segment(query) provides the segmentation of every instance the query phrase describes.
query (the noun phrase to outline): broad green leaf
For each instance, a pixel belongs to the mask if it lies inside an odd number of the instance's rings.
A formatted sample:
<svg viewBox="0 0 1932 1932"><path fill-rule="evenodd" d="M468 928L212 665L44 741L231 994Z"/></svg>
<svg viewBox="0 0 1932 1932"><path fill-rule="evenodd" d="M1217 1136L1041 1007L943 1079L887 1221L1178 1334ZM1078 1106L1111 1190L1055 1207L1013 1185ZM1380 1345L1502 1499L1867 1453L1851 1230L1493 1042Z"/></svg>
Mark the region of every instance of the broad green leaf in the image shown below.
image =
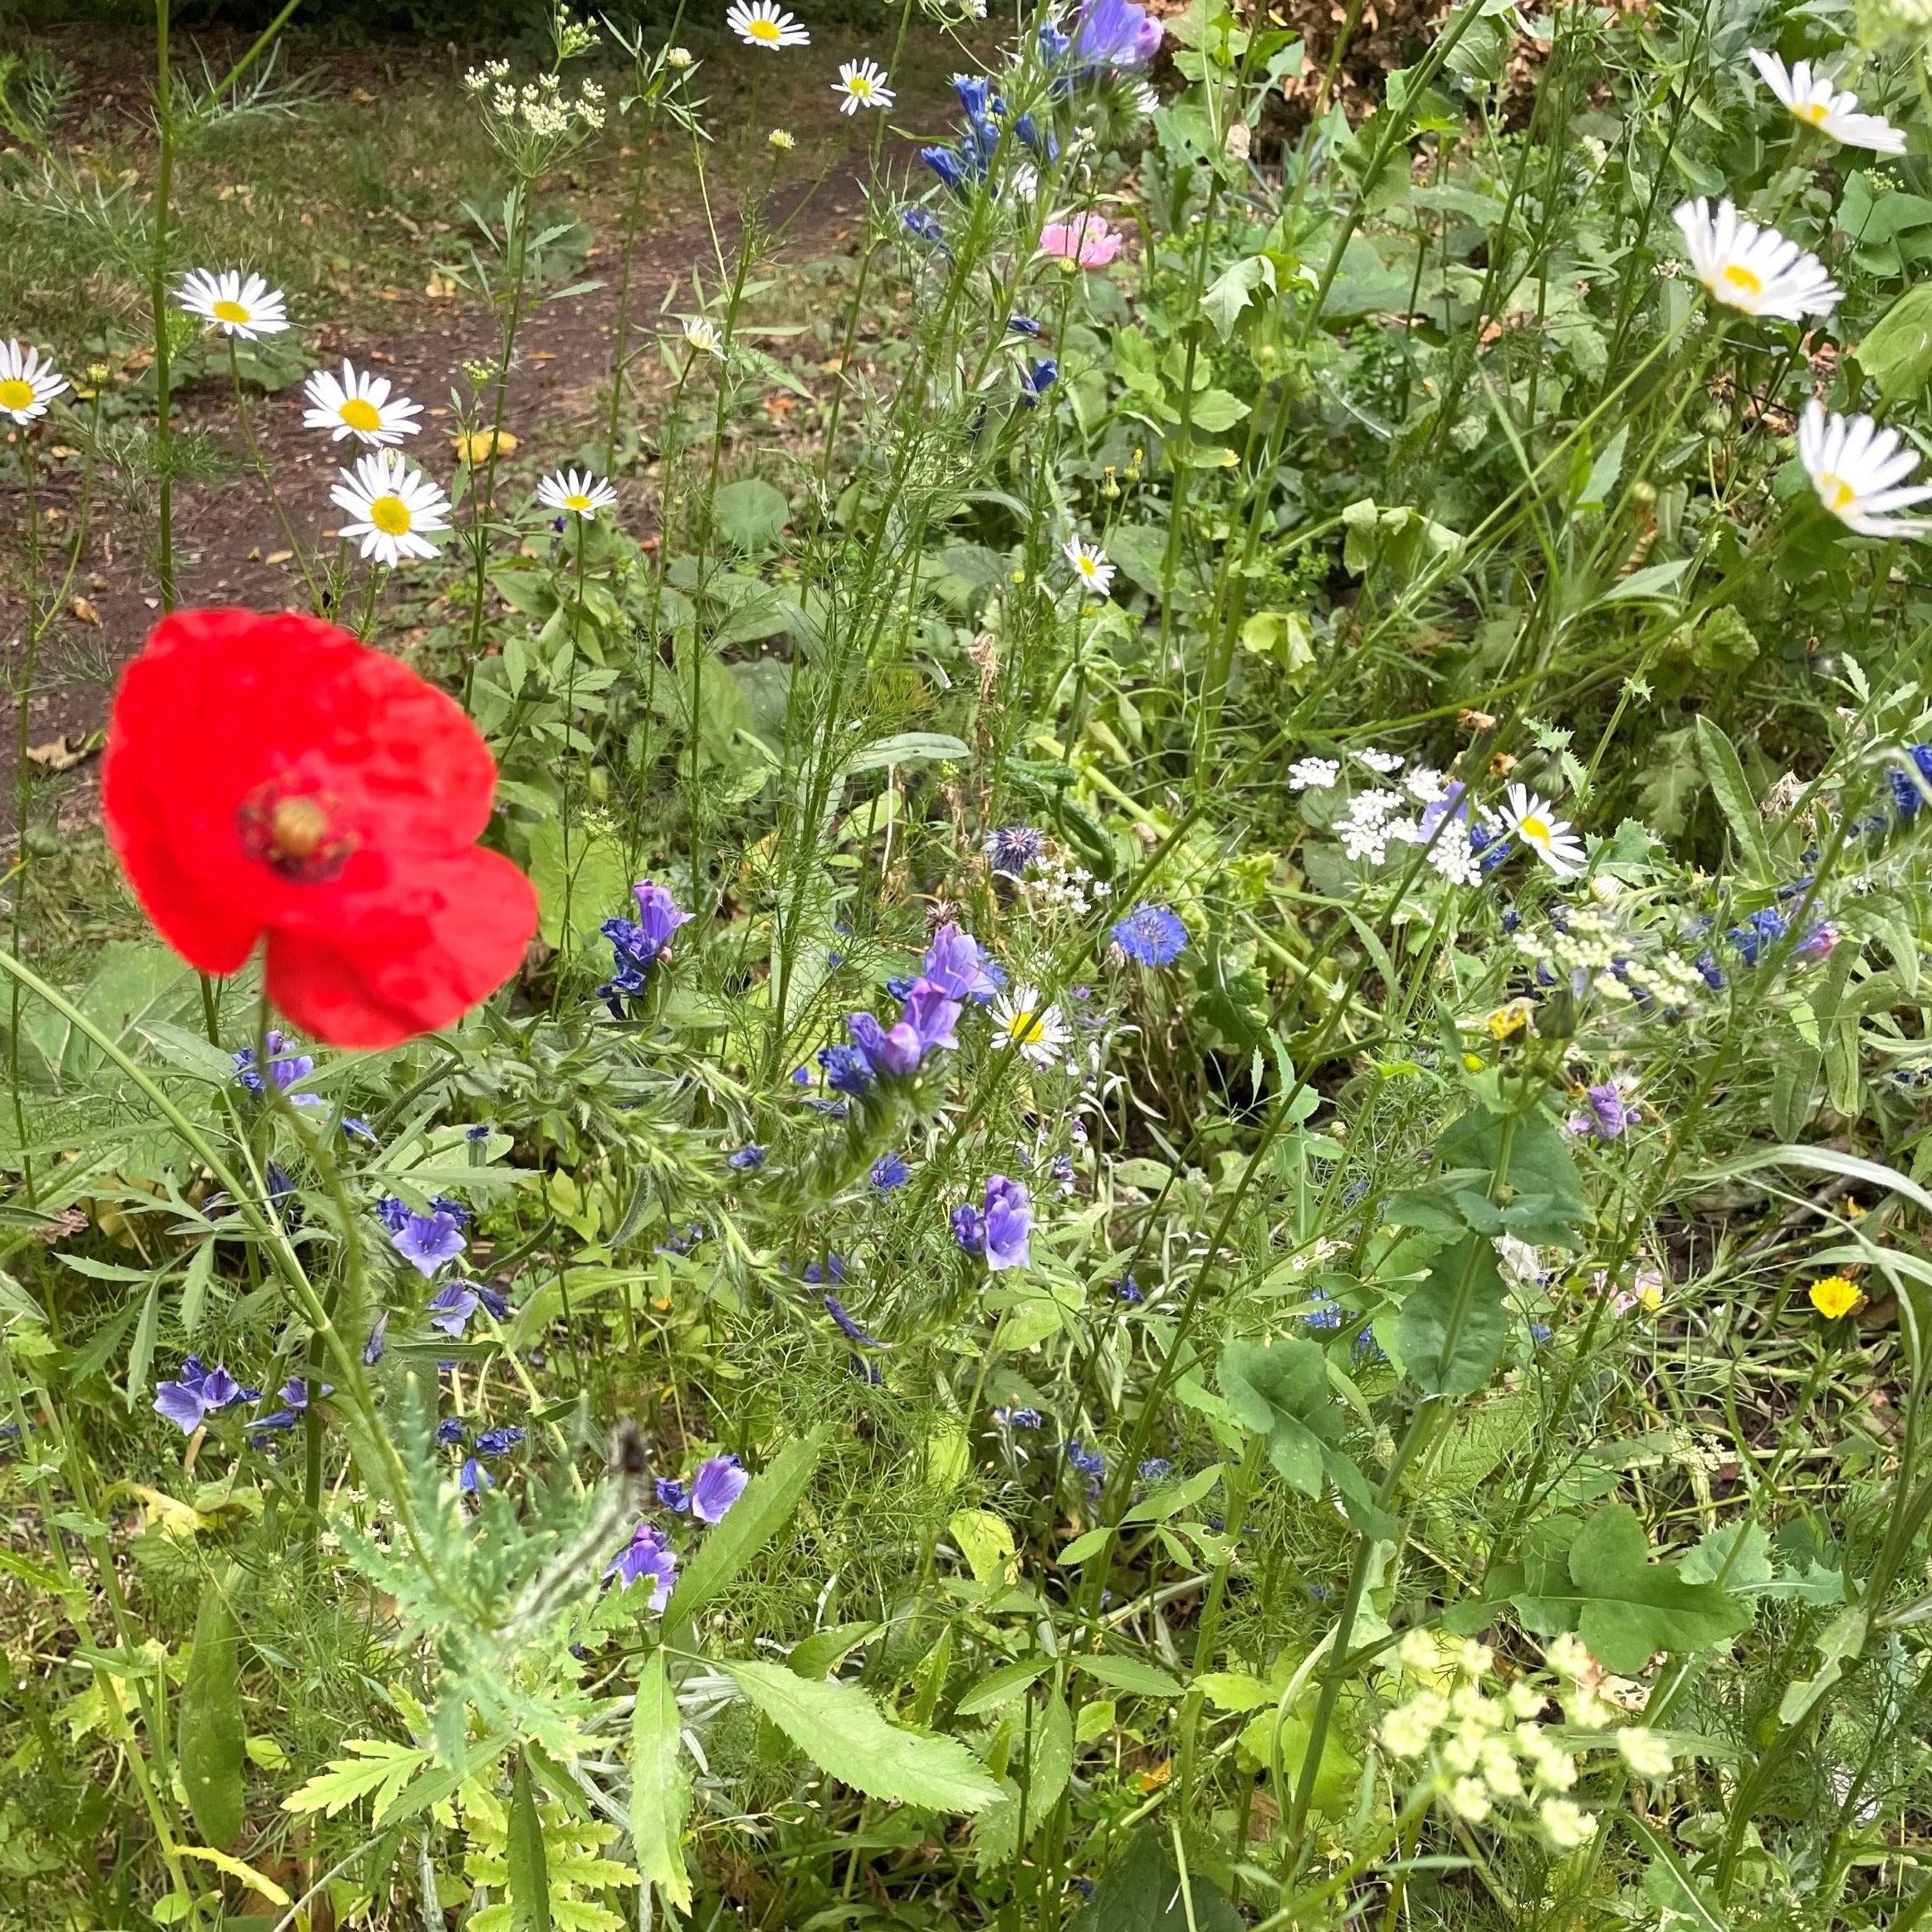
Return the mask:
<svg viewBox="0 0 1932 1932"><path fill-rule="evenodd" d="M1074 1755L1073 1724L1069 1707L1057 1689L1048 1688L1044 1709L1038 1715L1034 1733L1030 1781L1027 1795L1029 1816L1035 1819L1044 1819L1058 1802L1069 1782Z"/></svg>
<svg viewBox="0 0 1932 1932"><path fill-rule="evenodd" d="M1541 1112L1510 1118L1481 1109L1471 1109L1444 1130L1438 1142L1438 1159L1445 1171L1461 1168L1482 1170L1507 1184L1514 1205L1531 1197L1543 1201L1553 1219L1580 1222L1588 1220L1590 1211L1574 1157L1559 1128ZM1507 1154L1507 1171L1498 1174ZM1466 1212L1467 1202L1458 1203Z"/></svg>
<svg viewBox="0 0 1932 1932"><path fill-rule="evenodd" d="M876 1622L853 1621L818 1631L795 1646L787 1656L788 1667L801 1676L822 1677L835 1670L849 1654L881 1633L885 1626Z"/></svg>
<svg viewBox="0 0 1932 1932"><path fill-rule="evenodd" d="M1707 715L1700 712L1695 721L1700 759L1741 855L1748 860L1754 878L1767 883L1775 875L1759 812L1735 750L1729 736Z"/></svg>
<svg viewBox="0 0 1932 1932"><path fill-rule="evenodd" d="M541 1818L538 1810L526 1756L518 1753L508 1815L506 1852L511 1923L516 1932L551 1932L552 1920L549 1871Z"/></svg>
<svg viewBox="0 0 1932 1932"><path fill-rule="evenodd" d="M1000 1666L958 1700L954 1714L962 1717L974 1715L997 1707L1020 1694L1052 1667L1053 1660L1043 1656Z"/></svg>
<svg viewBox="0 0 1932 1932"><path fill-rule="evenodd" d="M1920 394L1932 378L1932 281L1910 286L1867 334L1856 353L1859 366L1876 383L1881 401L1890 406Z"/></svg>
<svg viewBox="0 0 1932 1932"><path fill-rule="evenodd" d="M1241 311L1250 305L1255 291L1264 286L1273 291L1276 285L1274 263L1266 255L1256 255L1235 261L1225 270L1200 297L1200 305L1223 344L1230 339Z"/></svg>
<svg viewBox="0 0 1932 1932"><path fill-rule="evenodd" d="M898 1728L888 1722L868 1694L854 1684L800 1678L782 1665L736 1660L721 1665L754 1706L829 1773L867 1795L935 1810L975 1812L995 1801L1000 1788L962 1744L937 1733Z"/></svg>
<svg viewBox="0 0 1932 1932"><path fill-rule="evenodd" d="M854 754L842 768L846 773L854 775L886 767L909 764L960 761L971 758L971 747L955 736L932 732L907 732L870 744Z"/></svg>
<svg viewBox="0 0 1932 1932"><path fill-rule="evenodd" d="M684 1628L732 1583L761 1548L791 1519L823 1450L828 1431L823 1425L809 1436L787 1445L765 1471L756 1476L722 1522L707 1533L676 1585L663 1615L666 1641Z"/></svg>
<svg viewBox="0 0 1932 1932"><path fill-rule="evenodd" d="M1403 1489L1416 1495L1466 1495L1476 1489L1507 1455L1531 1435L1541 1411L1540 1401L1533 1390L1524 1388L1501 1394L1461 1414L1440 1434L1431 1451L1421 1465L1411 1467L1403 1479Z"/></svg>
<svg viewBox="0 0 1932 1932"><path fill-rule="evenodd" d="M720 487L712 501L712 518L719 534L726 543L741 550L754 550L770 547L777 540L791 512L785 496L770 483L751 477Z"/></svg>
<svg viewBox="0 0 1932 1932"><path fill-rule="evenodd" d="M681 1759L679 1708L667 1675L665 1653L661 1646L649 1653L638 1682L632 1725L630 1827L637 1868L658 1887L667 1905L680 1912L688 1912L692 1894L681 1848L682 1833L692 1802L692 1788Z"/></svg>
<svg viewBox="0 0 1932 1932"><path fill-rule="evenodd" d="M179 1699L177 1740L179 1768L196 1827L208 1846L226 1851L241 1838L244 1822L245 1728L240 1688L238 1626L223 1581L211 1577L205 1582Z"/></svg>
<svg viewBox="0 0 1932 1932"><path fill-rule="evenodd" d="M1123 1524L1164 1522L1197 1504L1217 1485L1222 1476L1221 1465L1215 1464L1178 1484L1167 1484L1123 1514Z"/></svg>
<svg viewBox="0 0 1932 1932"><path fill-rule="evenodd" d="M567 839L563 821L555 815L542 821L530 835L529 873L540 897L541 937L553 946L561 946L567 934L581 943L594 939L605 918L631 914L629 875L620 843L580 825L572 828Z"/></svg>
<svg viewBox="0 0 1932 1932"><path fill-rule="evenodd" d="M1015 1546L1012 1528L1000 1515L983 1509L964 1509L954 1512L948 1520L948 1528L959 1550L966 1558L976 1581L985 1586L1009 1582L1010 1570L1015 1562Z"/></svg>
<svg viewBox="0 0 1932 1932"><path fill-rule="evenodd" d="M1472 1234L1436 1257L1427 1278L1408 1294L1399 1310L1397 1342L1407 1373L1427 1394L1465 1396L1484 1387L1495 1370L1509 1337L1506 1293L1489 1240Z"/></svg>
<svg viewBox="0 0 1932 1932"><path fill-rule="evenodd" d="M1230 1413L1244 1426L1268 1438L1269 1462L1291 1487L1311 1498L1321 1495L1324 1473L1323 1448L1339 1442L1343 1426L1328 1387L1325 1356L1318 1343L1298 1337L1268 1345L1230 1341L1223 1350L1217 1374Z"/></svg>
<svg viewBox="0 0 1932 1932"><path fill-rule="evenodd" d="M1171 1700L1181 1695L1181 1685L1167 1672L1144 1661L1112 1653L1077 1656L1073 1661L1074 1667L1101 1682L1131 1694Z"/></svg>
<svg viewBox="0 0 1932 1932"><path fill-rule="evenodd" d="M1068 1924L1068 1932L1242 1932L1242 1916L1209 1881L1191 1870L1185 1891L1163 1833L1153 1827L1142 1827L1102 1874L1091 1896Z"/></svg>
<svg viewBox="0 0 1932 1932"><path fill-rule="evenodd" d="M1260 1711L1242 1729L1240 1744L1258 1765L1277 1764L1283 1783L1291 1788L1297 1783L1313 1737L1311 1718L1300 1710L1279 1712L1279 1691L1269 1698L1269 1708ZM1362 1767L1333 1725L1324 1737L1321 1758L1313 1788L1313 1802L1317 1809L1333 1817L1346 1812L1357 1788Z"/></svg>

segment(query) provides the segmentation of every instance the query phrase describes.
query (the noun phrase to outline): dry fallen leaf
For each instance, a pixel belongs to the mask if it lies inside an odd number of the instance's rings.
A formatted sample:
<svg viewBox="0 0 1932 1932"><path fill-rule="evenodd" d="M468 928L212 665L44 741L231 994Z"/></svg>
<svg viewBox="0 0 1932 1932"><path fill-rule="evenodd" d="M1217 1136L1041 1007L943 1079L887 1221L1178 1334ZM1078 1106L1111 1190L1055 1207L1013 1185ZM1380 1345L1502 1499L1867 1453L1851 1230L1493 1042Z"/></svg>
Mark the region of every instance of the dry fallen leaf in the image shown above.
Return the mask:
<svg viewBox="0 0 1932 1932"><path fill-rule="evenodd" d="M90 599L83 596L75 595L69 599L69 612L77 621L98 627L101 621L98 610Z"/></svg>
<svg viewBox="0 0 1932 1932"><path fill-rule="evenodd" d="M444 300L454 298L460 291L456 281L435 270L431 270L424 293L431 299Z"/></svg>
<svg viewBox="0 0 1932 1932"><path fill-rule="evenodd" d="M353 89L350 96L352 102L359 105L369 105L375 101L376 96L359 86Z"/></svg>
<svg viewBox="0 0 1932 1932"><path fill-rule="evenodd" d="M291 550L283 549L269 553L263 560L270 565L276 565L291 560L296 553Z"/></svg>
<svg viewBox="0 0 1932 1932"><path fill-rule="evenodd" d="M27 760L51 771L68 770L100 750L105 735L97 731L82 734L66 734L40 745L28 746Z"/></svg>

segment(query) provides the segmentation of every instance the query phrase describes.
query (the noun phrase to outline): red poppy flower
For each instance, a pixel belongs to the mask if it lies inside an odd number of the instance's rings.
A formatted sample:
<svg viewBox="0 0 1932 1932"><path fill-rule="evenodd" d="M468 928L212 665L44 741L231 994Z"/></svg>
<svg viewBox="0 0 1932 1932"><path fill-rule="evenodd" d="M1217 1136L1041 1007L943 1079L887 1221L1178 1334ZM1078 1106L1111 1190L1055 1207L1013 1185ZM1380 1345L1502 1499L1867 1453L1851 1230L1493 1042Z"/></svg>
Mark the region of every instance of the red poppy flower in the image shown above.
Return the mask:
<svg viewBox="0 0 1932 1932"><path fill-rule="evenodd" d="M382 1048L452 1022L515 972L538 920L532 885L506 858L475 846L489 819L496 773L488 747L455 702L398 662L312 617L201 609L165 617L124 673L110 721L102 779L107 834L139 899L165 939L194 966L214 975L237 971L266 934L265 985L276 1008L315 1038L341 1047Z"/></svg>

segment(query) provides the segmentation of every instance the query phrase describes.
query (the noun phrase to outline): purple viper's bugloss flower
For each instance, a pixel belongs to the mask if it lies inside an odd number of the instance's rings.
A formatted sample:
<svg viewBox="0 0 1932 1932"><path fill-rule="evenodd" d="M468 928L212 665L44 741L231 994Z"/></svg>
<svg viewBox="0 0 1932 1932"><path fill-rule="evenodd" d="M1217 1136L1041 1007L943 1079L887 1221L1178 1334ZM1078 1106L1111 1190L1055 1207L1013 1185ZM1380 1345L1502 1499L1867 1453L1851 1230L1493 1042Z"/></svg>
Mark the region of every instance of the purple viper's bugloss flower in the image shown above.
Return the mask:
<svg viewBox="0 0 1932 1932"><path fill-rule="evenodd" d="M1129 0L1085 0L1076 18L1074 37L1075 55L1085 66L1123 68L1142 66L1158 52L1162 38L1162 23Z"/></svg>
<svg viewBox="0 0 1932 1932"><path fill-rule="evenodd" d="M956 1244L964 1253L976 1255L984 1252L985 1234L980 1211L971 1203L965 1203L953 1209L949 1216L949 1225Z"/></svg>
<svg viewBox="0 0 1932 1932"><path fill-rule="evenodd" d="M467 1247L458 1218L444 1207L428 1215L406 1214L401 1226L392 1232L392 1245L399 1254L426 1279L433 1278L444 1264L454 1260Z"/></svg>
<svg viewBox="0 0 1932 1932"><path fill-rule="evenodd" d="M935 933L925 955L923 980L949 1000L987 1001L994 998L1000 983L988 971L989 962L978 942L954 923L943 924Z"/></svg>
<svg viewBox="0 0 1932 1932"><path fill-rule="evenodd" d="M655 1480L654 1489L659 1504L676 1514L682 1514L688 1510L690 1501L689 1490L684 1484L673 1479L659 1477Z"/></svg>
<svg viewBox="0 0 1932 1932"><path fill-rule="evenodd" d="M984 1251L990 1272L1028 1266L1031 1213L1025 1186L1003 1176L995 1175L987 1180L983 1220Z"/></svg>
<svg viewBox="0 0 1932 1932"><path fill-rule="evenodd" d="M904 1160L896 1152L889 1152L880 1157L873 1165L869 1177L872 1186L881 1192L888 1191L905 1184L909 1177L909 1170Z"/></svg>
<svg viewBox="0 0 1932 1932"><path fill-rule="evenodd" d="M728 1454L708 1458L695 1472L691 1489L691 1512L698 1519L712 1525L721 1522L741 1496L751 1479L736 1455Z"/></svg>
<svg viewBox="0 0 1932 1932"><path fill-rule="evenodd" d="M1586 1087L1582 1094L1582 1108L1568 1123L1574 1132L1590 1135L1606 1144L1621 1137L1639 1116L1637 1109L1628 1103L1624 1088L1615 1081Z"/></svg>
<svg viewBox="0 0 1932 1932"><path fill-rule="evenodd" d="M648 1607L654 1612L661 1612L668 1602L677 1573L677 1558L655 1525L646 1520L638 1523L629 1543L606 1568L605 1576L617 1575L626 1590L641 1580L648 1579L652 1587Z"/></svg>
<svg viewBox="0 0 1932 1932"><path fill-rule="evenodd" d="M828 1293L824 1299L826 1311L844 1335L855 1345L878 1349L889 1347L864 1332L837 1298Z"/></svg>
<svg viewBox="0 0 1932 1932"><path fill-rule="evenodd" d="M480 1304L480 1299L473 1289L459 1282L451 1282L439 1290L428 1304L428 1324L454 1339L462 1337L467 1323Z"/></svg>
<svg viewBox="0 0 1932 1932"><path fill-rule="evenodd" d="M259 1401L262 1390L243 1387L222 1364L208 1370L195 1355L185 1357L179 1377L162 1382L157 1386L154 1411L176 1424L184 1435L192 1435L211 1414L240 1402Z"/></svg>

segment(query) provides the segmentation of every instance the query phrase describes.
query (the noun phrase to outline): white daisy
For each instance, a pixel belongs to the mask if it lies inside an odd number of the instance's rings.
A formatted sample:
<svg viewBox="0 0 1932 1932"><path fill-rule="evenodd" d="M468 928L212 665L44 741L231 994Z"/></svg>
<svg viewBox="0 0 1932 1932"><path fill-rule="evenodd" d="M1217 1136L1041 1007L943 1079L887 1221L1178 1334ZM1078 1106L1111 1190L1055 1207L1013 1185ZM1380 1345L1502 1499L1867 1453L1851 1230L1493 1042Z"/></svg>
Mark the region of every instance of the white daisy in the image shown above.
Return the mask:
<svg viewBox="0 0 1932 1932"><path fill-rule="evenodd" d="M176 295L184 311L200 315L229 335L249 340L288 329L284 295L269 288L262 276L251 272L245 280L237 269L215 272L198 269L189 272Z"/></svg>
<svg viewBox="0 0 1932 1932"><path fill-rule="evenodd" d="M32 347L12 339L0 344L0 412L21 427L45 414L50 401L69 386L66 379Z"/></svg>
<svg viewBox="0 0 1932 1932"><path fill-rule="evenodd" d="M1076 575L1086 587L1103 596L1108 593L1115 575L1115 568L1108 561L1104 550L1096 545L1089 545L1076 539L1064 545L1064 553Z"/></svg>
<svg viewBox="0 0 1932 1932"><path fill-rule="evenodd" d="M1300 791L1309 789L1331 789L1338 782L1341 769L1339 761L1310 756L1298 761L1289 768L1288 777L1291 790Z"/></svg>
<svg viewBox="0 0 1932 1932"><path fill-rule="evenodd" d="M1828 315L1843 295L1818 259L1778 232L1742 218L1729 198L1721 201L1714 216L1705 197L1680 205L1673 213L1695 271L1714 298L1748 315L1797 321L1807 315Z"/></svg>
<svg viewBox="0 0 1932 1932"><path fill-rule="evenodd" d="M725 350L722 339L716 325L706 317L686 317L682 323L682 333L687 342L692 349L721 360L725 359Z"/></svg>
<svg viewBox="0 0 1932 1932"><path fill-rule="evenodd" d="M550 509L572 513L586 521L594 521L602 510L616 506L617 494L610 484L587 471L564 470L542 479L538 488L539 501Z"/></svg>
<svg viewBox="0 0 1932 1932"><path fill-rule="evenodd" d="M774 0L752 0L748 6L744 0L737 0L726 12L726 24L746 44L771 50L809 45L809 32L790 14L776 5Z"/></svg>
<svg viewBox="0 0 1932 1932"><path fill-rule="evenodd" d="M1583 866L1587 857L1582 844L1571 834L1571 822L1556 818L1549 803L1520 784L1509 785L1503 823L1509 831L1532 849L1560 878L1573 877Z"/></svg>
<svg viewBox="0 0 1932 1932"><path fill-rule="evenodd" d="M342 537L361 540L360 555L395 568L405 557L428 558L437 553L428 536L448 530L449 499L443 490L391 448L362 456L353 471L341 470L341 482L330 490L331 501L355 519L341 527Z"/></svg>
<svg viewBox="0 0 1932 1932"><path fill-rule="evenodd" d="M1798 61L1788 71L1778 56L1753 48L1749 56L1764 81L1794 118L1843 144L1889 154L1904 153L1908 141L1905 132L1891 125L1882 115L1857 112L1857 96L1850 91L1837 92L1822 74L1814 73L1808 61Z"/></svg>
<svg viewBox="0 0 1932 1932"><path fill-rule="evenodd" d="M891 109L896 96L887 86L888 73L870 59L841 63L833 91L841 95L840 111L848 115L856 115L862 108Z"/></svg>
<svg viewBox="0 0 1932 1932"><path fill-rule="evenodd" d="M406 435L419 433L421 407L401 396L390 399L390 379L370 372L357 372L345 358L340 378L325 369L315 370L305 384L305 394L311 406L304 414L304 426L330 431L332 441L352 437L360 443L379 446L395 445Z"/></svg>
<svg viewBox="0 0 1932 1932"><path fill-rule="evenodd" d="M1158 111L1162 105L1160 95L1150 84L1143 81L1135 84L1128 96L1129 102L1137 114L1142 116L1150 116Z"/></svg>
<svg viewBox="0 0 1932 1932"><path fill-rule="evenodd" d="M1816 399L1809 403L1800 422L1797 441L1800 457L1822 505L1853 531L1867 536L1895 538L1919 536L1932 529L1932 521L1893 513L1932 496L1932 486L1900 487L1918 466L1918 453L1909 448L1901 451L1897 431L1879 428L1871 417L1829 415Z"/></svg>
<svg viewBox="0 0 1932 1932"><path fill-rule="evenodd" d="M1071 1029L1054 1003L1041 1003L1038 988L1024 983L999 995L992 1005L991 1016L997 1041L1000 1046L1016 1045L1024 1057L1037 1066L1051 1067L1061 1059L1071 1038Z"/></svg>

